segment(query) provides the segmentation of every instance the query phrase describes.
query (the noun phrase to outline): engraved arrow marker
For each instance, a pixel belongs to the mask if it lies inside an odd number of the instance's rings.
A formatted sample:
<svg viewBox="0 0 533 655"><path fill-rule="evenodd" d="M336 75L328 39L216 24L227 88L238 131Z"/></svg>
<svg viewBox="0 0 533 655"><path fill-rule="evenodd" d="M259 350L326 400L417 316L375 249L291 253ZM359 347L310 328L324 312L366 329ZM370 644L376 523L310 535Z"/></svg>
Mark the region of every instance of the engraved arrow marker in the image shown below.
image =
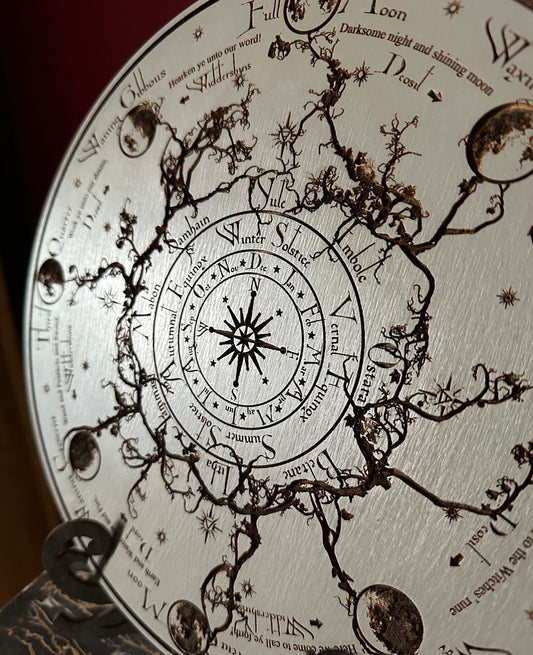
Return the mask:
<svg viewBox="0 0 533 655"><path fill-rule="evenodd" d="M443 99L442 93L434 90L435 89L431 89L428 93L428 95L432 100L432 102L441 102Z"/></svg>
<svg viewBox="0 0 533 655"><path fill-rule="evenodd" d="M323 623L320 619L316 618L312 620L310 620L310 625L319 629L322 627Z"/></svg>
<svg viewBox="0 0 533 655"><path fill-rule="evenodd" d="M457 554L457 555L450 558L450 566L455 567L461 566L460 565L462 561L463 561L464 557L461 553Z"/></svg>

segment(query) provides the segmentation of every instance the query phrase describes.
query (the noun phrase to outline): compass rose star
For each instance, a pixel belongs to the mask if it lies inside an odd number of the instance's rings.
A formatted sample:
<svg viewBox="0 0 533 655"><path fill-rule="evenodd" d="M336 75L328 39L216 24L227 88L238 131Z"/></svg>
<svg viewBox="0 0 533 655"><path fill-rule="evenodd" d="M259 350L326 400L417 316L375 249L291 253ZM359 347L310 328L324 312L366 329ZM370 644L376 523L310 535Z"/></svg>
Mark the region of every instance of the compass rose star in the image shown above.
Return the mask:
<svg viewBox="0 0 533 655"><path fill-rule="evenodd" d="M285 354L288 350L283 346L278 346L263 340L271 334L262 330L273 320L273 316L261 321L261 312L254 313L254 305L257 292L252 289L246 315L241 307L237 315L228 304L228 311L230 315L230 319L223 321L228 329L220 329L210 326L208 331L226 337L218 344L227 348L218 358L218 362L227 357L229 366L236 361L236 369L233 384L235 388L239 387L240 376L244 367L246 371L250 371L250 362L254 365L260 375L264 376L259 359L267 359L264 350L275 351Z"/></svg>

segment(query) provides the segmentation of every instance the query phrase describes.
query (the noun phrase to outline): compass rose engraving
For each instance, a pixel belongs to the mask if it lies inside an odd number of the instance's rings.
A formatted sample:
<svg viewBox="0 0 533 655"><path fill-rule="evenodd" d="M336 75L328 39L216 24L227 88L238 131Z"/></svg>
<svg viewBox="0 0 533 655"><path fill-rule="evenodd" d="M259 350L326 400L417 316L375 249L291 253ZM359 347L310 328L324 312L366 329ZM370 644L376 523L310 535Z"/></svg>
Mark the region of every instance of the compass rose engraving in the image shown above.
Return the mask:
<svg viewBox="0 0 533 655"><path fill-rule="evenodd" d="M299 445L285 436L303 431L311 420L323 420L325 434L340 422L347 400L346 391L355 387L361 359L352 355L354 344L361 343L361 319L357 302L357 290L340 258L325 256L312 259L316 252L326 252L327 247L321 235L293 218L265 216L261 238L271 249L247 250L220 236L226 226L235 224L235 217L228 217L208 228L195 239L195 251L202 254L196 262L185 256L179 256L169 271L161 292L157 313L155 334L162 336L154 351L162 391L169 411L184 431L211 454L228 462L228 451L260 466L276 464L296 455L291 450L311 447L303 440ZM257 233L257 215L251 212L238 218L240 234L247 240ZM280 236L291 230L292 239L300 239L302 250L293 248L291 255ZM343 283L333 292L323 284L332 275L339 275ZM184 398L188 399L189 413L183 411Z"/></svg>
<svg viewBox="0 0 533 655"><path fill-rule="evenodd" d="M260 375L264 375L258 357L266 359L262 349L279 351L283 355L287 353L287 348L268 343L264 339L271 336L270 332L261 332L275 317L271 316L260 323L261 311L253 316L254 303L257 292L252 289L246 317L240 307L238 318L229 305L227 308L231 317L231 321L225 320L224 323L228 326L227 330L209 327L209 332L224 336L226 340L220 341L220 345L229 347L219 356L218 361L228 357L230 366L237 359L235 377L233 387L239 387L239 380L244 363L246 371L250 371L250 362L252 362Z"/></svg>

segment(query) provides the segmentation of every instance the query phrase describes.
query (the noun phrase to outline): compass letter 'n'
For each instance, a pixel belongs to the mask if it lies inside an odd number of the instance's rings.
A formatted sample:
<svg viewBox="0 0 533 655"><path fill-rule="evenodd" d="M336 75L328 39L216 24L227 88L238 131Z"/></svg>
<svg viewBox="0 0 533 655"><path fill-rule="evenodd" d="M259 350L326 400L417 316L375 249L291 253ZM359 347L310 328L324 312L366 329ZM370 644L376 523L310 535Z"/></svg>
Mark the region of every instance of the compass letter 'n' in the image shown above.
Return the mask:
<svg viewBox="0 0 533 655"><path fill-rule="evenodd" d="M507 24L502 26L500 32L501 40L494 36L491 27L492 18L489 18L486 23L486 30L491 46L493 54L493 65L503 58L502 67L508 64L508 62L532 44L524 37L518 34L509 28Z"/></svg>

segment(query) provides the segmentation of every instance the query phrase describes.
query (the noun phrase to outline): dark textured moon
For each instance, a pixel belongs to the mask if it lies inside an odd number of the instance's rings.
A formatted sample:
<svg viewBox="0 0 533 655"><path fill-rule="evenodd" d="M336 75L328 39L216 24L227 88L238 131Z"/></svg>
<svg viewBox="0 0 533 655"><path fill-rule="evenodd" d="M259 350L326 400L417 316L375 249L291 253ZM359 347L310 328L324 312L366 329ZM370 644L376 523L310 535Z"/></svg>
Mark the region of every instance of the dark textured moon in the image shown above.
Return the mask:
<svg viewBox="0 0 533 655"><path fill-rule="evenodd" d="M520 180L533 173L533 105L526 102L521 101L500 106L487 113L475 124L467 140L467 157L470 166L475 173L487 181L504 184Z"/></svg>
<svg viewBox="0 0 533 655"><path fill-rule="evenodd" d="M75 435L70 443L69 450L69 460L74 471L78 477L84 480L89 480L94 478L98 473L100 467L101 461L100 449L93 435L86 431L78 431Z"/></svg>
<svg viewBox="0 0 533 655"><path fill-rule="evenodd" d="M37 275L39 293L43 301L47 304L53 304L61 297L64 287L64 276L62 268L59 262L54 259L47 259L41 266Z"/></svg>
<svg viewBox="0 0 533 655"><path fill-rule="evenodd" d="M423 636L423 624L421 616L417 608L410 598L398 589L390 586L377 584L364 589L358 598L355 616L356 630L358 635L374 655L416 655L421 644Z"/></svg>
<svg viewBox="0 0 533 655"><path fill-rule="evenodd" d="M284 5L284 18L287 25L293 32L300 34L309 34L322 28L335 16L340 4L340 0L285 0Z"/></svg>
<svg viewBox="0 0 533 655"><path fill-rule="evenodd" d="M167 624L170 635L175 644L187 655L200 655L205 652L208 644L209 628L208 621L204 614L196 605L189 601L185 600L178 600L169 609L167 617Z"/></svg>
<svg viewBox="0 0 533 655"><path fill-rule="evenodd" d="M156 114L151 106L147 102L135 107L128 113L123 122L120 129L119 139L121 148L124 154L130 157L139 157L147 151L151 144L155 135L158 119Z"/></svg>

